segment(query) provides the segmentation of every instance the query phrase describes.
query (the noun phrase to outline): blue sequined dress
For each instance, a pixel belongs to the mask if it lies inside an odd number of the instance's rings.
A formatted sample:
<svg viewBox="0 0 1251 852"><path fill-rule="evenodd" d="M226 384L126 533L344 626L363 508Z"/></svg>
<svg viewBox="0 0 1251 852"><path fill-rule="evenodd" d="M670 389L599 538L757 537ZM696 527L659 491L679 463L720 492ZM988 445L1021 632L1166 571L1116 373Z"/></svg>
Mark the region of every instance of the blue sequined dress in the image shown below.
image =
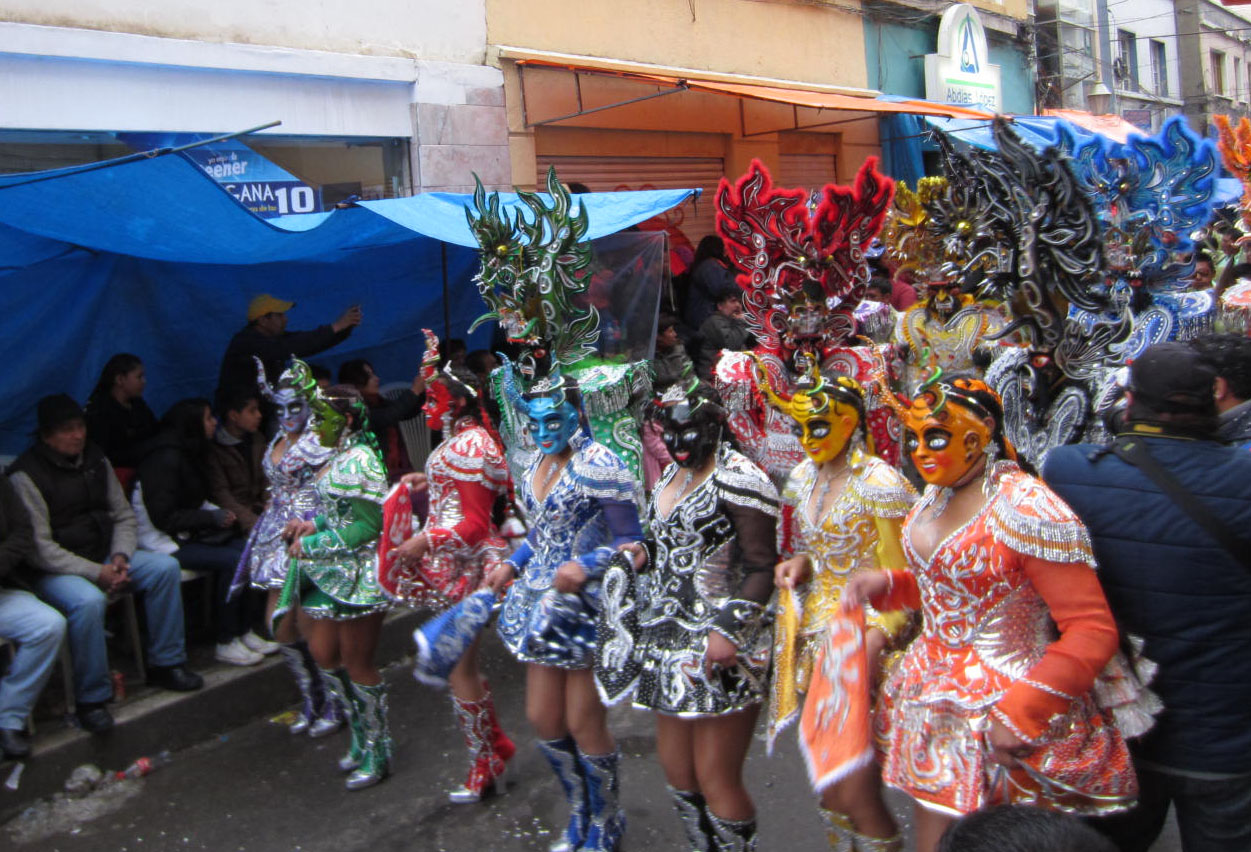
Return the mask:
<svg viewBox="0 0 1251 852"><path fill-rule="evenodd" d="M587 669L593 665L599 582L616 547L642 538L638 515L638 482L623 461L605 446L589 442L576 449L541 504L534 496L534 475L542 456L532 460L517 485L517 495L532 532L510 560L518 567L518 575L508 592L498 621L498 632L513 655L523 662L568 669ZM589 578L577 595L561 595L552 588L558 566L571 560L581 563Z"/></svg>

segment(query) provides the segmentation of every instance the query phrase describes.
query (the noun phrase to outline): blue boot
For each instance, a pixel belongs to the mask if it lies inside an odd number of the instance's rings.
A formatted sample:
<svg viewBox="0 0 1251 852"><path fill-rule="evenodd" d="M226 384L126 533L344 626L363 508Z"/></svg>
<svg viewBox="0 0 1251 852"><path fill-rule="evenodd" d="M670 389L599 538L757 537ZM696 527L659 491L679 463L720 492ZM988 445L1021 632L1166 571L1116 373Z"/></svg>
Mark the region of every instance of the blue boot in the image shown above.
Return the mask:
<svg viewBox="0 0 1251 852"><path fill-rule="evenodd" d="M585 781L575 742L570 735L561 739L537 741L537 745L548 761L563 787L571 809L570 819L562 838L550 846L549 852L573 852L582 848L587 835L588 813Z"/></svg>
<svg viewBox="0 0 1251 852"><path fill-rule="evenodd" d="M588 755L579 751L579 757L586 780L586 792L589 814L589 821L585 840L581 848L598 852L616 852L625 830L626 816L619 804L619 775L620 751L602 755Z"/></svg>

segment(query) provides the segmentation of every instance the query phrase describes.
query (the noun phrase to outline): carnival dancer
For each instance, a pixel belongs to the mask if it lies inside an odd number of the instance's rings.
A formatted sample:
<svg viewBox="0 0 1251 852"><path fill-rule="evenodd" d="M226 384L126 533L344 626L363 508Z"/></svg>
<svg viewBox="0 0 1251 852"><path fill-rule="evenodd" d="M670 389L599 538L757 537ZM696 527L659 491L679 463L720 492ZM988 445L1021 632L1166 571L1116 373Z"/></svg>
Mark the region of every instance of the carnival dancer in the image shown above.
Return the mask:
<svg viewBox="0 0 1251 852"><path fill-rule="evenodd" d="M498 622L499 633L512 654L527 665L527 716L539 737L539 745L565 789L572 813L563 838L553 849L615 850L625 829L625 815L618 802L620 754L606 725L606 712L597 694L592 674L598 583L615 548L640 538L636 480L617 455L590 439L574 383L558 375L539 382L527 396L530 428L540 451L516 489L532 532L519 549L492 572L487 582L498 591L511 581Z"/></svg>
<svg viewBox="0 0 1251 852"><path fill-rule="evenodd" d="M828 376L842 373L867 383L875 368L878 347L853 345L857 322L855 308L863 297L871 278L867 250L880 229L892 198L893 182L877 170L877 159L870 157L861 167L852 186L826 185L814 199L805 190L775 188L765 167L757 160L734 185L723 178L716 196L717 228L739 273L747 322L758 343L751 352L723 352L714 369L714 384L728 412L727 424L744 452L780 486L804 455L786 416L764 404L752 355L763 363L773 385L788 393L813 362ZM897 457L898 429L885 405L875 398L868 402L868 426L883 457L892 462Z"/></svg>
<svg viewBox="0 0 1251 852"><path fill-rule="evenodd" d="M387 472L367 425L367 411L359 392L350 386L333 386L324 391L300 385L314 417L313 426L323 446L335 451L315 480L322 513L310 520L292 519L285 530L291 564L272 618L278 623L297 606L309 617L306 635L324 683L346 710L352 737L349 751L339 762L340 770L350 773L345 784L349 790L363 789L384 779L390 770L391 742L387 726L386 688L374 659L387 600L377 583L375 564L376 541L382 528L382 503L387 493Z"/></svg>
<svg viewBox="0 0 1251 852"><path fill-rule="evenodd" d="M915 799L918 852L931 852L953 818L995 803L1026 803L1080 813L1112 812L1130 807L1138 790L1123 734L1140 734L1151 722L1134 701L1146 697L1125 674L1115 625L1096 576L1088 532L1069 507L1039 480L1021 470L1003 433L1000 399L980 380L937 381L937 374L901 414L911 458L929 486L904 523L901 543L912 569L862 573L850 578L842 596L845 611L869 601L879 612L906 607L923 609L924 626L882 688L875 724L885 782Z"/></svg>
<svg viewBox="0 0 1251 852"><path fill-rule="evenodd" d="M799 719L801 711L814 715L825 691L808 688L827 677L817 658L827 644L830 625L848 578L864 571L907 569L898 534L903 518L917 497L903 475L872 453L872 440L865 430L863 390L855 380L841 375L830 381L815 372L801 379L795 393L788 398L774 393L765 376L760 377L772 405L793 418L807 458L795 468L788 480L781 499L793 509L782 538L785 560L776 566L775 581L779 591L768 740L770 751L780 730ZM879 770L866 738L865 749L829 766L823 762L823 740L840 736L841 724L832 720L813 731L801 726L800 740L832 850L887 852L903 848L897 827L882 800ZM905 612L872 612L868 616L864 640L868 672L879 673L884 650L896 648L906 635L909 619Z"/></svg>
<svg viewBox="0 0 1251 852"><path fill-rule="evenodd" d="M250 533L232 585L231 596L241 592L246 584L267 593L266 623L270 623L288 571L289 560L284 532L291 520L308 520L321 513L315 478L334 453L322 445L315 431L307 428L310 414L308 398L316 384L306 364L294 358L274 387L270 385L261 362L257 359L259 392L275 407L279 426L261 460L269 490L268 503ZM297 612L297 618L285 619L276 629L275 639L280 643L280 650L300 689L303 704L288 729L293 734L307 733L316 739L337 731L343 724L343 711L326 687L303 634L307 628L307 616Z"/></svg>
<svg viewBox="0 0 1251 852"><path fill-rule="evenodd" d="M895 275L911 281L922 297L899 315L895 335L906 363L904 388L913 389L938 366L947 374L980 372L973 355L979 348L989 346L1007 323L995 308L961 289L984 275L993 255L986 254L974 260L967 257L960 231L969 227L963 222L957 200L960 194L950 192L946 177L920 178L915 192L899 181L882 236Z"/></svg>
<svg viewBox="0 0 1251 852"><path fill-rule="evenodd" d="M429 513L422 530L392 551L400 564L395 576L379 578L385 590L406 604L444 610L481 586L485 575L509 554L508 544L500 535L491 515L497 500L508 493L509 479L502 446L487 427L486 417L471 376L456 376L450 364L438 372L439 341L432 331L423 328L427 343L421 372L426 381L425 411L429 428L442 431L444 438L427 459L424 473L404 477L414 489L429 489ZM464 784L449 793L451 801L459 803L477 802L492 788L516 749L499 724L490 688L478 669L480 633L448 674L452 706L470 752L470 768Z"/></svg>
<svg viewBox="0 0 1251 852"><path fill-rule="evenodd" d="M523 424L537 451L516 479L516 491L531 532L524 543L489 575L488 584L499 592L512 580L499 617L497 630L513 655L527 665L527 716L540 739L539 746L563 785L571 808L571 818L556 849L615 850L626 825L618 799L620 754L606 726L606 712L597 694L592 671L600 579L616 546L640 539L638 478L618 454L592 439L583 394L595 394L605 409L612 400L619 415L628 414L644 369L589 370L574 379L575 364L594 353L600 327L596 308L585 300L590 260L587 213L580 204L574 213L570 194L549 170L547 199L534 193L518 192L526 213L503 210L497 193L488 197L479 183L469 224L483 252L476 284L490 310L484 317L498 320L522 350L516 365L509 361L497 370L499 397L506 421ZM520 449L511 438L506 447L510 456ZM621 433L629 427L618 420Z"/></svg>
<svg viewBox="0 0 1251 852"><path fill-rule="evenodd" d="M767 604L773 592L772 569L776 559L777 492L764 471L724 441L724 413L711 387L690 379L673 384L653 405L650 418L659 423L674 464L669 465L652 493L647 513L650 538L627 546L635 571L646 571L645 591L631 601L629 569L615 563L604 580L596 673L602 695L612 702L633 693L635 707L655 711L657 752L690 847L701 850L751 850L756 848L756 809L742 781L742 770L760 708L766 696L771 635ZM637 613L637 619L621 617L626 608Z"/></svg>

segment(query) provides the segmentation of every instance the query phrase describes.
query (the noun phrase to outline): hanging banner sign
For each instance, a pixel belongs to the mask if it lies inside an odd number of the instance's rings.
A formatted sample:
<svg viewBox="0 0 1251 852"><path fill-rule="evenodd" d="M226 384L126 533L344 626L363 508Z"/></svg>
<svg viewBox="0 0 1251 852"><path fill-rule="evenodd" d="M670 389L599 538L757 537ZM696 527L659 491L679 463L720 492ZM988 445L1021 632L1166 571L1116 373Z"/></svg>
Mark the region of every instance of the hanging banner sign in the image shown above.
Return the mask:
<svg viewBox="0 0 1251 852"><path fill-rule="evenodd" d="M961 3L949 7L941 16L937 40L937 53L925 55L926 98L930 101L968 106L998 113L1003 111L1000 66L990 64L985 31L976 10L970 5Z"/></svg>
<svg viewBox="0 0 1251 852"><path fill-rule="evenodd" d="M321 205L317 190L250 148L238 139L229 139L180 151L182 156L200 168L245 207L263 219L294 213L321 212ZM118 138L137 150L151 150L156 148L181 146L210 137L200 134L170 133L118 133Z"/></svg>

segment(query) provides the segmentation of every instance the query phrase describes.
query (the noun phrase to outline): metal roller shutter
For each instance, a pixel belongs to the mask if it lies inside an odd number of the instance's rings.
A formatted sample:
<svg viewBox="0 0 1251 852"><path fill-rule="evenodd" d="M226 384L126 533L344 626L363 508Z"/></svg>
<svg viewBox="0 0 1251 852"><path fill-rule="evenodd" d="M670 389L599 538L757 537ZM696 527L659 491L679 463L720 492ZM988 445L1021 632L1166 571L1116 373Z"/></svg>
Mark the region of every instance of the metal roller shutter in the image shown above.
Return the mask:
<svg viewBox="0 0 1251 852"><path fill-rule="evenodd" d="M701 188L703 192L699 199L687 202L669 213L672 219L694 245L703 237L716 231L713 199L725 166L721 158L551 156L539 154L538 159L538 185L543 187L549 166L554 166L562 182L582 182L592 191L692 188Z"/></svg>
<svg viewBox="0 0 1251 852"><path fill-rule="evenodd" d="M837 183L836 159L833 154L781 154L779 158L780 173L779 185L790 188L797 187L812 191L830 183Z"/></svg>

